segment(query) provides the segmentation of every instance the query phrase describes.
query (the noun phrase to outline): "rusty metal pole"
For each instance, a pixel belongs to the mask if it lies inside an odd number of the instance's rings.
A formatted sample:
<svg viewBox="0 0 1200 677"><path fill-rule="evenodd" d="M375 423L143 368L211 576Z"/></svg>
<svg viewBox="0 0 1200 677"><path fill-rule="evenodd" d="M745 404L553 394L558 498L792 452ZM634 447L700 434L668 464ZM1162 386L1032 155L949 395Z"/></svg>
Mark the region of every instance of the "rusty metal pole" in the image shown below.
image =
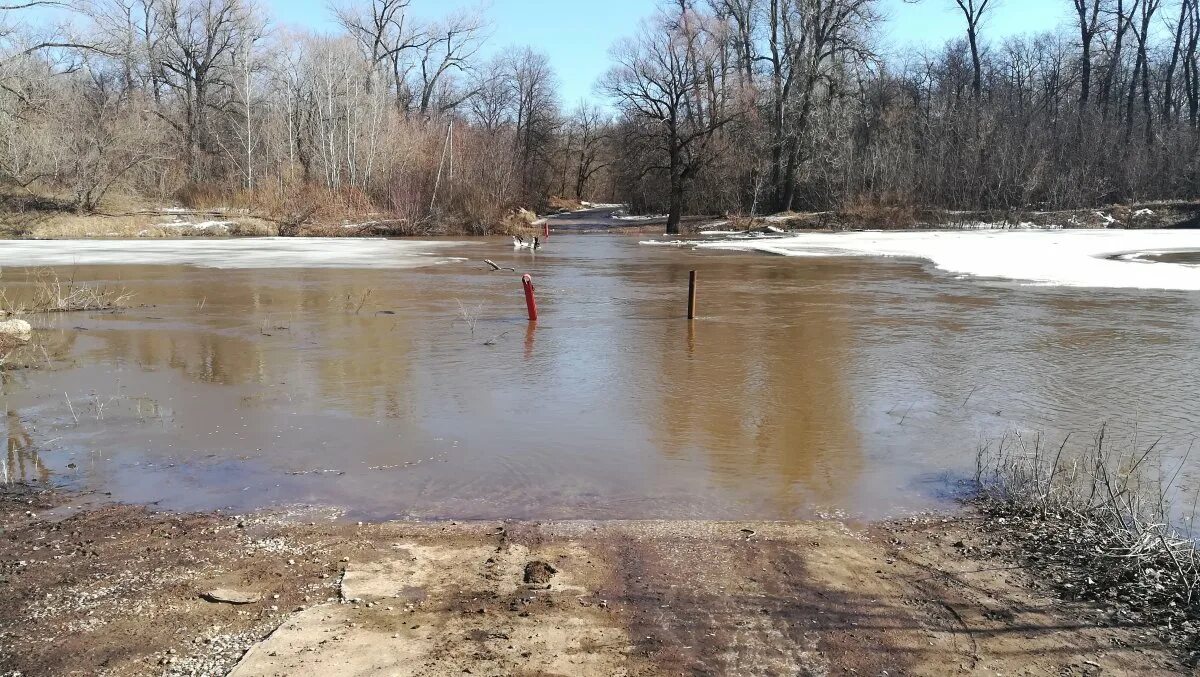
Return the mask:
<svg viewBox="0 0 1200 677"><path fill-rule="evenodd" d="M530 275L527 274L522 276L522 280L527 306L528 316L529 322L536 322L538 315L533 283Z"/></svg>
<svg viewBox="0 0 1200 677"><path fill-rule="evenodd" d="M696 317L696 304L697 282L697 272L693 269L689 274L688 312L688 319L693 321Z"/></svg>

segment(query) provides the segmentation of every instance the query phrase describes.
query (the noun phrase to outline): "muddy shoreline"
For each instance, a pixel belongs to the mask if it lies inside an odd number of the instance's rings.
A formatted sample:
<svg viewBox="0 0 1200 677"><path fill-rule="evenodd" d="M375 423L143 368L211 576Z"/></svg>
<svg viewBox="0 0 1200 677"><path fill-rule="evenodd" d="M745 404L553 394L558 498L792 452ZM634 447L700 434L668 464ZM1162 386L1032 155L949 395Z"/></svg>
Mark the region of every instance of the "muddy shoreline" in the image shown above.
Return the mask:
<svg viewBox="0 0 1200 677"><path fill-rule="evenodd" d="M0 496L0 675L224 675L313 674L628 674L1173 674L1187 671L1187 656L1169 632L1082 602L1065 601L1013 552L1015 540L994 520L980 520L972 513L879 523L644 521L346 523L332 513L177 514L124 505L80 508L83 496L11 484ZM244 605L209 601L200 596L215 590L247 595Z"/></svg>

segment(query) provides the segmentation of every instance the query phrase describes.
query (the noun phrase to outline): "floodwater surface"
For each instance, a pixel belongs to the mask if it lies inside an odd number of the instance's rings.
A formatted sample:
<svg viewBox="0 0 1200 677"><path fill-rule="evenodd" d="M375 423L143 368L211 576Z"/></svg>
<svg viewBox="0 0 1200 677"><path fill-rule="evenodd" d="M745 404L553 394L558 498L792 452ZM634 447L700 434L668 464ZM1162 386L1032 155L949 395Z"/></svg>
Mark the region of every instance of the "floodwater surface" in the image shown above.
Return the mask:
<svg viewBox="0 0 1200 677"><path fill-rule="evenodd" d="M9 449L2 468L9 478L58 482L120 500L180 509L336 506L361 519L400 517L499 518L795 518L834 514L871 518L945 506L955 481L972 475L978 446L1014 430L1083 440L1105 424L1112 435L1160 441L1168 459L1182 460L1200 425L1200 293L1033 286L955 278L921 262L861 257L775 257L749 253L638 246L637 237L558 235L536 256L499 239L438 246L438 255L461 258L418 267L210 268L171 263L55 267L60 278L127 289L131 307L117 312L32 316L48 367L7 372L2 387ZM534 275L541 317L528 323L518 274L488 271L484 258ZM699 320L685 320L688 270L699 270ZM4 268L9 295L22 291L29 269ZM1178 481L1195 487L1194 461L1188 461Z"/></svg>

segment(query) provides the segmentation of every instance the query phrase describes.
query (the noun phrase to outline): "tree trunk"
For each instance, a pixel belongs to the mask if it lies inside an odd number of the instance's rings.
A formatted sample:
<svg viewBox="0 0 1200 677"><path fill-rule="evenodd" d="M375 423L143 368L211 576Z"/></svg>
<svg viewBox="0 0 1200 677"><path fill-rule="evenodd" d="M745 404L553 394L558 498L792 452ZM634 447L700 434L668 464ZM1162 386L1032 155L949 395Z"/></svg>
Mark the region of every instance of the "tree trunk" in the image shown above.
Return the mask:
<svg viewBox="0 0 1200 677"><path fill-rule="evenodd" d="M1112 91L1116 73L1120 67L1124 38L1129 26L1124 11L1123 0L1117 0L1116 10L1117 24L1114 39L1114 44L1109 67L1106 73L1101 93L1102 99L1102 119L1107 122L1109 115L1109 111L1112 100ZM1133 20L1131 9L1129 21Z"/></svg>
<svg viewBox="0 0 1200 677"><path fill-rule="evenodd" d="M796 176L798 164L798 148L794 143L788 153L783 179L784 180L782 197L780 203L780 211L791 211L794 205L796 182Z"/></svg>
<svg viewBox="0 0 1200 677"><path fill-rule="evenodd" d="M670 202L666 232L670 235L679 234L683 207L684 184L682 162L680 156L680 150L673 139L672 143L670 163Z"/></svg>
<svg viewBox="0 0 1200 677"><path fill-rule="evenodd" d="M1186 0L1180 4L1180 14L1174 37L1174 41L1170 60L1164 76L1163 111L1163 122L1168 126L1172 125L1174 104L1173 94L1174 75L1179 63L1183 41L1184 29L1188 19L1189 2Z"/></svg>
<svg viewBox="0 0 1200 677"><path fill-rule="evenodd" d="M981 100L982 88L982 69L977 41L977 33L975 24L972 22L968 29L968 38L972 58L973 70L973 79L972 84L973 94L976 101Z"/></svg>

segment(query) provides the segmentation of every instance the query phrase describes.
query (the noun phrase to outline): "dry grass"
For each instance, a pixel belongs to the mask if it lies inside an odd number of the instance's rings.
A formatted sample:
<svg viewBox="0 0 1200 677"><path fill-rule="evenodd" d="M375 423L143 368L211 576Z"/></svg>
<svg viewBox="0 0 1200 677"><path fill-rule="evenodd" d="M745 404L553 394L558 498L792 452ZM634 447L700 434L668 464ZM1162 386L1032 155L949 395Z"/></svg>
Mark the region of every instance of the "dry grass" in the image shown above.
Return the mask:
<svg viewBox="0 0 1200 677"><path fill-rule="evenodd" d="M581 201L576 199L555 196L550 198L547 202L549 209L553 212L574 211L582 209L583 205Z"/></svg>
<svg viewBox="0 0 1200 677"><path fill-rule="evenodd" d="M276 225L262 219L243 216L231 218L207 215L140 213L116 215L90 214L77 214L73 212L41 213L11 213L0 213L0 237L14 239L153 238L194 237L254 236L263 237L277 235ZM222 223L222 227L198 227L189 224L201 224L214 221ZM188 221L173 222L176 217Z"/></svg>
<svg viewBox="0 0 1200 677"><path fill-rule="evenodd" d="M977 506L1019 543L1031 566L1041 569L1065 597L1110 603L1125 620L1153 623L1176 635L1181 628L1191 641L1200 636L1200 558L1191 533L1195 507L1190 516L1181 516L1176 502L1181 492L1174 485L1185 460L1168 464L1158 442L1142 445L1135 439L1114 442L1102 428L1082 451L1069 451L1067 439L1051 447L1041 435L1031 438L1012 435L980 449L977 465Z"/></svg>
<svg viewBox="0 0 1200 677"><path fill-rule="evenodd" d="M22 285L20 291L13 292L6 288L0 289L0 310L9 315L17 316L41 313L114 310L123 307L133 295L123 288L112 288L102 285L78 284L72 279L62 280L54 270L35 270L28 273L27 284Z"/></svg>
<svg viewBox="0 0 1200 677"><path fill-rule="evenodd" d="M26 343L26 342L12 335L6 334L0 334L0 366L4 365L7 361L9 356L12 352Z"/></svg>
<svg viewBox="0 0 1200 677"><path fill-rule="evenodd" d="M849 204L837 213L837 218L845 227L854 228L887 229L904 229L916 227L920 220L919 210L912 205L891 205L871 203Z"/></svg>

